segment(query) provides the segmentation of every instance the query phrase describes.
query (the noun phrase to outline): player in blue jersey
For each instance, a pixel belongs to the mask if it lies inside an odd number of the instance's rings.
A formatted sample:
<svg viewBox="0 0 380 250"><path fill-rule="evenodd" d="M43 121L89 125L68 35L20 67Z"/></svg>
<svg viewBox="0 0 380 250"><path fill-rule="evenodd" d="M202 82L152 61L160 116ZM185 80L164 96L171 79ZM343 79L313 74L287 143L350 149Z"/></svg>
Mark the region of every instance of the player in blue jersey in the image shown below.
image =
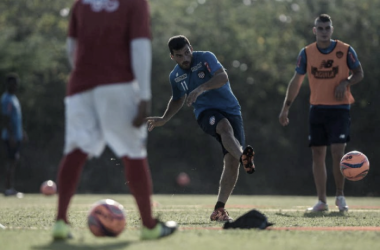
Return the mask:
<svg viewBox="0 0 380 250"><path fill-rule="evenodd" d="M20 148L22 141L24 137L22 126L22 116L21 107L18 99L15 94L18 88L19 83L19 79L17 75L12 73L7 76L6 81L6 92L4 92L1 98L2 114L3 125L2 132L2 138L3 142L4 142L7 160L8 161L6 173L6 181L5 185L6 189L4 193L5 196L11 196L19 193L14 189L14 175L15 169L20 157Z"/></svg>
<svg viewBox="0 0 380 250"><path fill-rule="evenodd" d="M318 198L318 202L307 210L311 212L320 212L327 211L328 207L326 197L326 183L327 179L325 158L327 147L330 146L333 164L332 168L336 189L336 195L335 204L341 212L349 210L344 195L344 178L340 171L340 161L344 154L346 145L350 140L350 126L351 122L350 113L350 105L355 101L349 88L359 82L364 78L364 73L355 51L350 45L337 40L331 39L333 33L333 29L331 17L326 14L322 14L314 20L313 32L316 37L316 42L308 45L300 51L294 75L289 83L283 106L279 117L279 121L281 125L285 126L289 124L288 114L291 105L298 93L307 72L310 89L309 135L309 143L312 153L312 167Z"/></svg>
<svg viewBox="0 0 380 250"><path fill-rule="evenodd" d="M221 64L213 53L208 51L194 51L189 41L185 36L179 35L170 38L168 44L171 59L177 63L169 77L172 88L172 96L165 112L162 117L147 117L148 130L151 131L156 127L162 126L168 122L182 107L185 103L189 106L193 106L196 120L204 132L216 138L221 144L224 157L224 165L221 177L217 202L214 210L210 217L211 221L231 221L232 219L225 209L225 205L232 192L238 178L239 168L239 161L247 173L252 174L255 170L255 166L253 162L254 155L253 148L249 145L243 150L245 143L245 137L240 105L233 93L231 89L227 73Z"/></svg>

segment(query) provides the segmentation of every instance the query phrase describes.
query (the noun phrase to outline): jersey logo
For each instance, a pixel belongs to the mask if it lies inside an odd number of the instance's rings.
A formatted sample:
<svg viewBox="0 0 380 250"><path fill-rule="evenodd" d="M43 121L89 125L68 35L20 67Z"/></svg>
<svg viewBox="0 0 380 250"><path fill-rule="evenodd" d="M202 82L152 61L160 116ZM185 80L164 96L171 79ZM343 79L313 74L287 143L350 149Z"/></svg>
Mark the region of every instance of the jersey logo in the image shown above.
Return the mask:
<svg viewBox="0 0 380 250"><path fill-rule="evenodd" d="M184 91L187 91L188 89L188 87L185 81L183 81L180 83Z"/></svg>
<svg viewBox="0 0 380 250"><path fill-rule="evenodd" d="M175 82L179 82L187 78L187 74L184 74L180 76L175 78L175 80L174 78Z"/></svg>
<svg viewBox="0 0 380 250"><path fill-rule="evenodd" d="M204 64L209 72L211 73L211 70L208 63L206 61Z"/></svg>
<svg viewBox="0 0 380 250"><path fill-rule="evenodd" d="M92 11L96 12L100 12L103 10L104 10L108 12L113 12L117 10L120 4L118 0L82 0L82 3L85 4L89 4L91 7Z"/></svg>
<svg viewBox="0 0 380 250"><path fill-rule="evenodd" d="M197 70L202 67L202 62L199 62L199 63L191 68L192 73L193 72Z"/></svg>
<svg viewBox="0 0 380 250"><path fill-rule="evenodd" d="M198 72L198 77L202 79L205 77L205 72L201 71Z"/></svg>
<svg viewBox="0 0 380 250"><path fill-rule="evenodd" d="M331 68L333 65L334 61L332 60L323 60L320 66L320 68Z"/></svg>
<svg viewBox="0 0 380 250"><path fill-rule="evenodd" d="M337 53L336 51L336 57L339 59L343 57L344 53L342 51L338 51Z"/></svg>

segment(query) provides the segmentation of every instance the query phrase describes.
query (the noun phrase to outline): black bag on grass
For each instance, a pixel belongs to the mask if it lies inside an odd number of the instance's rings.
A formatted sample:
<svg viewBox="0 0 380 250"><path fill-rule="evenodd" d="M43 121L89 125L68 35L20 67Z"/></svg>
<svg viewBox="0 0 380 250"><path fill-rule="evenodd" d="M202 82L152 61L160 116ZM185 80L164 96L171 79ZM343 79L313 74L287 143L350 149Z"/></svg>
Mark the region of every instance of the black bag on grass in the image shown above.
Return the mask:
<svg viewBox="0 0 380 250"><path fill-rule="evenodd" d="M232 222L226 222L223 227L223 229L235 229L233 228L248 229L254 228L261 229L265 229L268 227L273 225L273 223L268 222L267 217L262 213L257 210L254 209L244 214Z"/></svg>

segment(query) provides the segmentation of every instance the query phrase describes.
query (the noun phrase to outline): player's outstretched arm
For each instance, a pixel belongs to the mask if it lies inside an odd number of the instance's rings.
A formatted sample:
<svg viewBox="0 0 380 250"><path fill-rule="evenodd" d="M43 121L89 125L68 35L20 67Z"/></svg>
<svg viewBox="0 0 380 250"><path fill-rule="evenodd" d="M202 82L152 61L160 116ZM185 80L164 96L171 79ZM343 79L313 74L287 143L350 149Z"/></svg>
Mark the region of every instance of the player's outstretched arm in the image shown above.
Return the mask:
<svg viewBox="0 0 380 250"><path fill-rule="evenodd" d="M150 117L146 118L148 126L148 131L152 131L155 127L159 127L162 126L168 122L182 107L186 99L186 95L177 100L173 100L173 98L170 99L167 108L162 117Z"/></svg>
<svg viewBox="0 0 380 250"><path fill-rule="evenodd" d="M282 109L279 115L279 121L282 126L285 126L289 124L288 114L291 105L297 96L305 75L297 74L299 73L295 72L294 75L290 81L287 90L286 95Z"/></svg>

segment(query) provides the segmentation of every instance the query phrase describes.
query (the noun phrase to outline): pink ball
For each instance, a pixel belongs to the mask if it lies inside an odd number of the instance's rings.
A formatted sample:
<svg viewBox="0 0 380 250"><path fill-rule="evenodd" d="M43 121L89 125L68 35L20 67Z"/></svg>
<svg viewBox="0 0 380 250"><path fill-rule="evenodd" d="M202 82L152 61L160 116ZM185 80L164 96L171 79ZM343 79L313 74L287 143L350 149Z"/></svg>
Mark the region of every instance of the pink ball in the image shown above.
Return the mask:
<svg viewBox="0 0 380 250"><path fill-rule="evenodd" d="M57 186L54 181L50 180L43 182L40 188L40 192L45 195L48 196L56 194L57 190Z"/></svg>
<svg viewBox="0 0 380 250"><path fill-rule="evenodd" d="M176 181L179 186L186 186L190 184L190 178L187 173L183 172L181 172L177 177Z"/></svg>

